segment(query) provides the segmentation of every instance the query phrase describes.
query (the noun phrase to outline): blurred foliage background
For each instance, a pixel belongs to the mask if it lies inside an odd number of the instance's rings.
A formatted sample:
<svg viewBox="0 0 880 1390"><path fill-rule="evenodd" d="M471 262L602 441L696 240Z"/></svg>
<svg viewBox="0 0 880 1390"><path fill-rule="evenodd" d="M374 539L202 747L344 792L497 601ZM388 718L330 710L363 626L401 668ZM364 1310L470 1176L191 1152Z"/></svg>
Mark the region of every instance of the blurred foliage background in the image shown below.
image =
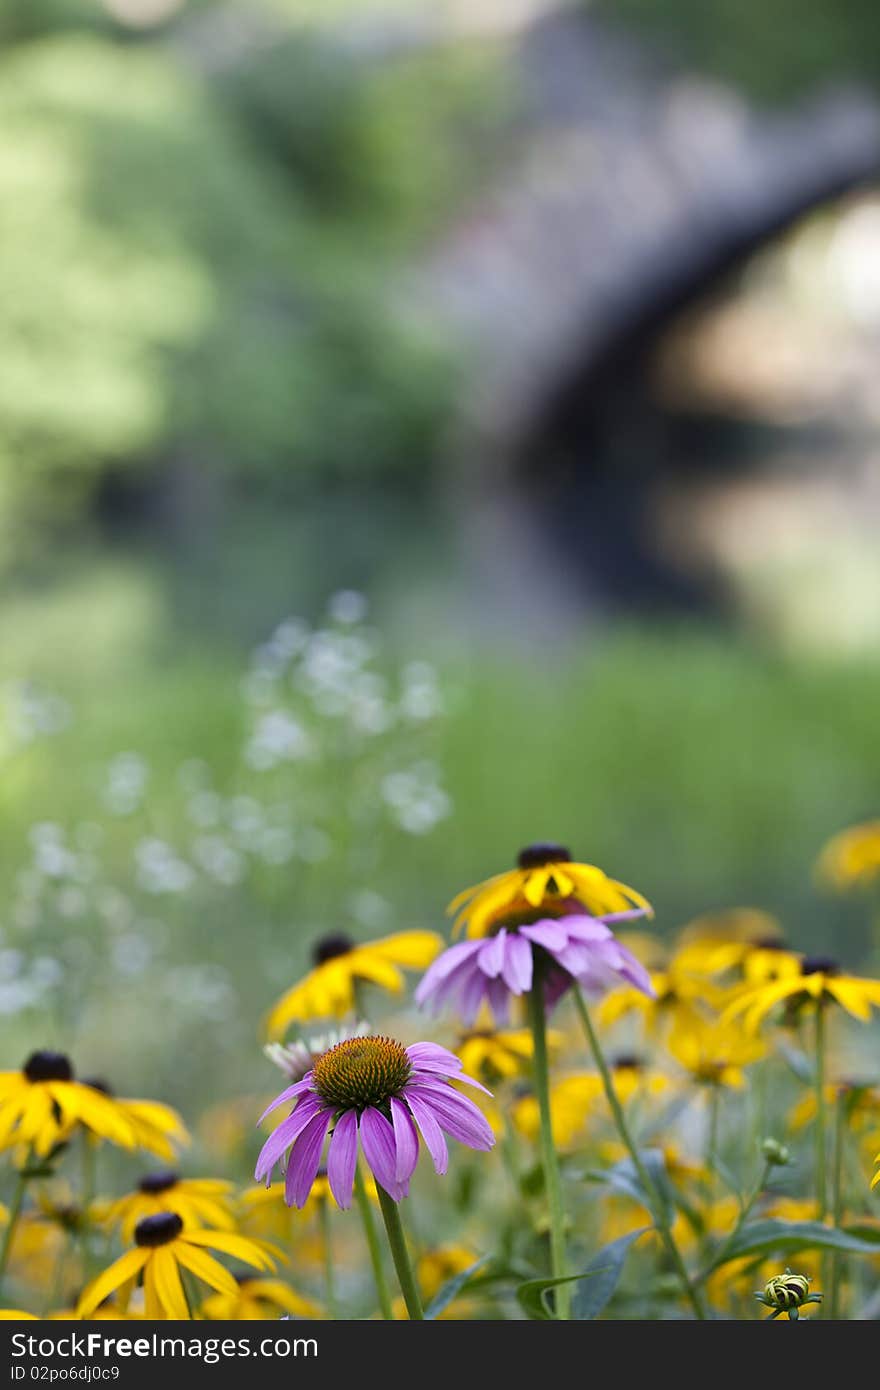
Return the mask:
<svg viewBox="0 0 880 1390"><path fill-rule="evenodd" d="M762 568L726 571L735 602L696 615L644 603L520 606L486 579L505 536L479 522L480 449L452 450L472 360L417 303L413 277L455 226L466 225L486 184L499 184L524 115L497 6L477 5L436 44L406 27L431 7L272 0L247 5L208 0L5 0L0 16L0 666L5 691L0 1010L6 1015L8 1064L37 1045L74 1047L84 1071L104 1071L110 1049L129 1093L144 1087L184 1106L266 1078L257 1035L260 1015L305 964L314 937L341 928L372 936L410 925L441 926L443 903L463 884L506 866L522 843L552 837L638 886L655 901L662 934L705 910L754 903L779 914L792 941L864 963L873 952L870 903L828 898L813 881L813 860L831 832L877 811L880 663L875 560L840 528L824 547L825 508L792 559L792 494L778 500L767 545L748 512L735 537L758 537ZM877 84L872 7L857 0L800 7L603 0L588 12L641 51L729 84L745 99L777 105L840 77ZM848 208L828 210L716 287L705 308L716 328L694 328L701 364L726 314L755 315L736 369L767 360L766 308L792 341L826 343L795 388L815 400L815 380L834 377L828 321L869 382L876 380L877 322L830 295L819 304L802 287ZM719 406L709 452L722 454L733 432L746 477L774 471L766 390L746 422ZM341 633L367 643L337 687L290 684L278 661L324 661ZM852 393L832 398L823 420L857 422L860 468L876 479L877 420ZM274 710L277 766L249 762L256 722ZM677 389L698 391L695 355L672 356ZM403 687L437 690L420 716L405 715ZM850 602L865 615L852 641L832 641ZM285 715L309 734L307 755L281 716L292 693L308 710ZM285 652L290 614L307 623L305 646ZM836 435L822 459L836 477Z"/></svg>

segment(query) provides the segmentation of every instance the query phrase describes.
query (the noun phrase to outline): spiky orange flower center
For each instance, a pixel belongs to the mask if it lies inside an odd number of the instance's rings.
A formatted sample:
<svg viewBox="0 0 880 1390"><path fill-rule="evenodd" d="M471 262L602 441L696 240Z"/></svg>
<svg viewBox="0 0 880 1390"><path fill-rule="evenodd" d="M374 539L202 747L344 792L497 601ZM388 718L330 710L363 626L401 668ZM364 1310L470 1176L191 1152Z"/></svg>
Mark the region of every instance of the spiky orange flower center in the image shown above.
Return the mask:
<svg viewBox="0 0 880 1390"><path fill-rule="evenodd" d="M340 1109L363 1108L369 1106L382 1106L402 1091L412 1072L412 1065L403 1045L383 1035L345 1039L326 1052L314 1063L314 1085L319 1095L329 1104Z"/></svg>

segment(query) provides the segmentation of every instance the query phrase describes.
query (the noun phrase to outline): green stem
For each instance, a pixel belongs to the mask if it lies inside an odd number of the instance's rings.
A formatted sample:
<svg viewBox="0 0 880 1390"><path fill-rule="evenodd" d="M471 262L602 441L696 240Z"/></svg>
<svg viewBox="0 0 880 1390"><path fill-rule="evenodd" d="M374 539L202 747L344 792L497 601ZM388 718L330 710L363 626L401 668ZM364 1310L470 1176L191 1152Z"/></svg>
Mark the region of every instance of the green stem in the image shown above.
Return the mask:
<svg viewBox="0 0 880 1390"><path fill-rule="evenodd" d="M566 1255L565 1222L561 1178L558 1159L553 1138L549 1083L549 1073L546 1034L546 1022L543 985L536 961L536 978L528 995L529 1020L533 1037L533 1063L534 1085L539 1105L541 1150L549 1213L552 1275L555 1280L568 1278ZM570 1284L560 1284L555 1290L555 1315L558 1320L566 1320L570 1317L571 1294Z"/></svg>
<svg viewBox="0 0 880 1390"><path fill-rule="evenodd" d="M89 1219L89 1210L97 1189L96 1185L97 1169L97 1147L85 1130L82 1134L82 1189L80 1203L83 1220L83 1224L80 1233L80 1241L85 1272L88 1279L96 1272L95 1267L96 1263L92 1239L93 1232Z"/></svg>
<svg viewBox="0 0 880 1390"><path fill-rule="evenodd" d="M74 1237L72 1232L68 1230L61 1244L56 1258L52 1281L45 1308L46 1317L54 1310L62 1306L62 1296L64 1292L64 1275L68 1257L72 1252L74 1245Z"/></svg>
<svg viewBox="0 0 880 1390"><path fill-rule="evenodd" d="M197 1300L194 1294L188 1271L181 1269L181 1285L190 1320L196 1320L194 1308Z"/></svg>
<svg viewBox="0 0 880 1390"><path fill-rule="evenodd" d="M398 1205L377 1181L377 1189L380 1205L393 1260L410 1320L424 1320L424 1314L405 1238Z"/></svg>
<svg viewBox="0 0 880 1390"><path fill-rule="evenodd" d="M393 1320L394 1316L389 1289L382 1261L382 1255L372 1210L359 1165L355 1169L355 1193L362 1220L381 1311L384 1320Z"/></svg>
<svg viewBox="0 0 880 1390"><path fill-rule="evenodd" d="M745 1146L742 1157L746 1167L751 1157L760 1147L761 1142L768 1132L767 1123L767 1100L768 1064L766 1060L754 1066L751 1077L749 1115L750 1119L748 1128L744 1127L744 1138Z"/></svg>
<svg viewBox="0 0 880 1390"><path fill-rule="evenodd" d="M720 1107L720 1086L712 1085L709 1103L709 1120L706 1159L706 1164L709 1175L708 1188L708 1200L713 1201L715 1189L715 1160L718 1148L719 1117Z"/></svg>
<svg viewBox="0 0 880 1390"><path fill-rule="evenodd" d="M8 1220L0 1247L0 1291L1 1291L12 1246L15 1231L22 1207L28 1178L23 1170L19 1170L15 1189L9 1212Z"/></svg>
<svg viewBox="0 0 880 1390"><path fill-rule="evenodd" d="M843 1215L843 1165L844 1139L846 1123L846 1102L845 1095L842 1090L838 1095L835 1110L835 1124L833 1145L832 1174L832 1210L834 1226L839 1229ZM829 1274L829 1315L831 1319L839 1318L840 1276L840 1253L835 1251L831 1256Z"/></svg>
<svg viewBox="0 0 880 1390"><path fill-rule="evenodd" d="M825 1016L821 998L816 1005L815 1040L815 1078L817 1111L816 1118L815 1143L816 1147L815 1153L817 1204L817 1216L820 1221L824 1220L827 1213L826 1170L826 1109L825 1086Z"/></svg>
<svg viewBox="0 0 880 1390"><path fill-rule="evenodd" d="M574 983L574 999L587 1039L602 1080L605 1093L622 1141L629 1154L649 1202L657 1229L686 1296L697 1318L704 1321L707 1315L699 1292L692 1282L672 1234L664 1203L643 1162L630 1132L607 1065L579 985Z"/></svg>
<svg viewBox="0 0 880 1390"><path fill-rule="evenodd" d="M330 1205L328 1200L322 1199L319 1204L324 1263L325 1283L325 1293L328 1317L334 1321L337 1316L335 1289L335 1278L331 1237Z"/></svg>
<svg viewBox="0 0 880 1390"><path fill-rule="evenodd" d="M504 1133L501 1145L501 1155L516 1199L520 1201L522 1194L517 1139L510 1116L509 1111L505 1110L503 1116Z"/></svg>
<svg viewBox="0 0 880 1390"><path fill-rule="evenodd" d="M84 1129L82 1136L83 1143L82 1150L82 1184L81 1205L84 1211L88 1208L94 1197L96 1189L96 1148L88 1133Z"/></svg>
<svg viewBox="0 0 880 1390"><path fill-rule="evenodd" d="M694 1282L702 1283L714 1269L724 1263L727 1252L733 1244L740 1230L747 1220L758 1198L764 1190L773 1167L768 1161L764 1166L760 1179L741 1209L735 1225L722 1246L713 1258L710 1265L697 1276Z"/></svg>

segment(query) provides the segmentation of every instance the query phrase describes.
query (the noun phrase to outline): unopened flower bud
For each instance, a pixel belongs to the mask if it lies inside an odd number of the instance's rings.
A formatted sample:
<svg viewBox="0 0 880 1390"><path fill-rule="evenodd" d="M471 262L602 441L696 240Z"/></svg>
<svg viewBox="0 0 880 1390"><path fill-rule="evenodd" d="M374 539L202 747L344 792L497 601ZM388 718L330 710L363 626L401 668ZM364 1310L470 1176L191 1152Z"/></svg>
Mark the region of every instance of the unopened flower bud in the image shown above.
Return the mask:
<svg viewBox="0 0 880 1390"><path fill-rule="evenodd" d="M763 1142L761 1147L763 1155L768 1163L779 1166L786 1166L790 1161L790 1150L774 1138L768 1137Z"/></svg>
<svg viewBox="0 0 880 1390"><path fill-rule="evenodd" d="M784 1274L775 1276L768 1280L762 1292L755 1292L755 1298L773 1311L770 1318L775 1318L785 1312L790 1320L799 1320L799 1308L806 1304L822 1302L822 1295L818 1293L810 1293L809 1287L811 1280L810 1276L792 1273L787 1267Z"/></svg>

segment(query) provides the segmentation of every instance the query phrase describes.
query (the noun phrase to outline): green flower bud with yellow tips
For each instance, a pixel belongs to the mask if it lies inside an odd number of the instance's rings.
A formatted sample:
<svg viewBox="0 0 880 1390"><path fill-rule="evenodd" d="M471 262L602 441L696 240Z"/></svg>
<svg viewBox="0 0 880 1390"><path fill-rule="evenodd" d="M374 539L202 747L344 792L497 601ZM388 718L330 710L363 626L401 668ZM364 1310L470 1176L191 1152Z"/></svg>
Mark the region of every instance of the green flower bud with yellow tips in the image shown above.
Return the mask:
<svg viewBox="0 0 880 1390"><path fill-rule="evenodd" d="M789 1320L798 1320L800 1307L809 1303L818 1303L822 1301L822 1294L809 1292L809 1287L811 1280L810 1276L792 1273L787 1267L784 1274L775 1276L768 1280L763 1291L756 1291L754 1296L767 1307L773 1309L769 1318L774 1319L784 1312L788 1314Z"/></svg>

